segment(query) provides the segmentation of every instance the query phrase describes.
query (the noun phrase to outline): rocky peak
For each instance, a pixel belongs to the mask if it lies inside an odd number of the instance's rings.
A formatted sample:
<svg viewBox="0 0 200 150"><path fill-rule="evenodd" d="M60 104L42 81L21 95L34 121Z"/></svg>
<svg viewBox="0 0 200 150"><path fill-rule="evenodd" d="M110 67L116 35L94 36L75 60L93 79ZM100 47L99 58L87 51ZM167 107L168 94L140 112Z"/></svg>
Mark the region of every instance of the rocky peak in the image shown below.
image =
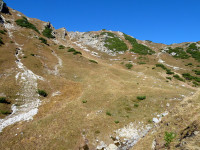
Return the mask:
<svg viewBox="0 0 200 150"><path fill-rule="evenodd" d="M10 14L9 10L6 4L3 0L0 0L0 12L3 13Z"/></svg>

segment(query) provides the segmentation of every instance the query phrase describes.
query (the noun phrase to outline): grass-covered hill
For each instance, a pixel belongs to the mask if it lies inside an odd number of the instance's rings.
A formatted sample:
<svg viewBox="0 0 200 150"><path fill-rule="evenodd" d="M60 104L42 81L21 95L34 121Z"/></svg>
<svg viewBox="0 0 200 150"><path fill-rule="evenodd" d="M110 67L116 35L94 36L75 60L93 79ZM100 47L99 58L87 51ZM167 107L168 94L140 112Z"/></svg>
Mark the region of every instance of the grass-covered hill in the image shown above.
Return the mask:
<svg viewBox="0 0 200 150"><path fill-rule="evenodd" d="M151 149L152 142L156 141L155 149L169 148L173 149L190 148L198 147L198 140L199 134L194 131L199 131L199 117L198 113L199 103L200 67L200 42L188 42L177 44L167 45L159 43L154 43L148 40L144 41L139 40L125 33L105 30L85 32L69 32L63 28L56 30L50 23L30 18L13 9L9 8L9 13L1 12L0 37L0 125L0 149L85 149L83 150L92 149ZM186 140L185 146L179 144ZM187 130L188 126L192 130Z"/></svg>

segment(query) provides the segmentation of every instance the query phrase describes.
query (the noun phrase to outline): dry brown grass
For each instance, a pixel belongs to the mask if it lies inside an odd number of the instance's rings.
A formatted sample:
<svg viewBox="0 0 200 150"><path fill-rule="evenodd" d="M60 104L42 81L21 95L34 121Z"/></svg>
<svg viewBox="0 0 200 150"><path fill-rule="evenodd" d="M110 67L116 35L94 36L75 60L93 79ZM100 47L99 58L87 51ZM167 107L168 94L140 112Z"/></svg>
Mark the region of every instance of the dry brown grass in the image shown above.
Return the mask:
<svg viewBox="0 0 200 150"><path fill-rule="evenodd" d="M42 104L39 108L39 113L35 116L33 121L17 123L4 129L0 136L0 146L3 150L7 148L14 149L77 149L85 144L85 141L89 141L89 145L90 149L94 149L96 145L96 139L103 140L108 144L112 141L109 136L115 130L135 121L137 122L142 121L147 125L149 120L156 116L155 113L159 114L176 107L174 106L180 102L171 98L182 98L181 95L189 96L195 89L189 85L184 87L182 85L183 83L177 81L167 82L163 74L163 70L156 69L152 70L158 60L155 55L150 56L146 56L146 65L134 65L131 70L126 69L121 63L122 61L127 62L131 60L136 64L139 60L136 54L137 59L133 58L132 54L126 53L123 55L112 57L104 53L99 52L102 58L97 58L93 56L74 45L72 41L67 41L66 46L71 46L83 53L83 56L77 55L67 52L67 48L63 50L59 50L57 45L52 41L48 40L50 47L41 43L34 35L39 35L30 30L22 28L19 32L15 32L16 41L20 44L24 44L23 48L23 52L27 58L22 57L22 61L27 68L31 70L36 74L44 77L45 81L38 81L38 88L47 91L48 97L42 99ZM11 73L10 77L0 78L0 82L4 87L0 86L1 92L14 98L18 90L18 86L15 80L16 71L15 58L14 56L16 47L6 41L6 46L0 47L0 52L4 52L9 46L9 53L2 53L0 60L1 64L0 73L7 71L6 74ZM58 62L57 58L51 53L53 49L62 60L64 65L59 69L59 74L56 76L48 71L53 70L55 66ZM163 55L162 59L169 63L186 68L188 68L182 64L182 60L176 60L167 55ZM148 99L139 102L136 97L144 94ZM39 25L39 29L43 28L40 21L30 19L34 24ZM152 141L151 136L144 145L146 149ZM89 63L89 58L98 61L98 64ZM52 94L59 90L62 94L52 97ZM164 46L158 43L156 50ZM112 114L111 116L105 115L107 110ZM111 61L110 58L114 59L118 58L120 61ZM140 106L137 108L133 107L136 102ZM166 107L166 103L170 103L170 108ZM115 120L119 120L119 124L114 123ZM84 99L88 103L82 103ZM157 45L153 42L152 47ZM14 18L18 18L14 13ZM36 54L32 57L30 54ZM180 70L176 73L182 73ZM194 60L186 60L189 62Z"/></svg>

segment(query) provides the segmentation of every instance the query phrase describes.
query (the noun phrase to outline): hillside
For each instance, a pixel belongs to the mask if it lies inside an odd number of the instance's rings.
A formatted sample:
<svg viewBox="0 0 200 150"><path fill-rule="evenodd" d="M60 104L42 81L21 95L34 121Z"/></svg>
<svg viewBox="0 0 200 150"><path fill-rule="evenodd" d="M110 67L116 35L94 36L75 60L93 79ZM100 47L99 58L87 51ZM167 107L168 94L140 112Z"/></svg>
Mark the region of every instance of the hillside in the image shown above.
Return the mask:
<svg viewBox="0 0 200 150"><path fill-rule="evenodd" d="M123 150L134 149L138 150L155 149L199 149L200 145L199 140L200 123L199 121L200 95L199 91L200 79L200 42L188 42L177 44L168 45L146 41L139 40L122 32L105 30L85 32L68 32L65 28L55 29L51 23L28 17L20 12L6 6L4 2L0 0L0 86L0 149L75 149L91 150L95 149L102 150ZM176 136L166 145L165 132L173 133Z"/></svg>

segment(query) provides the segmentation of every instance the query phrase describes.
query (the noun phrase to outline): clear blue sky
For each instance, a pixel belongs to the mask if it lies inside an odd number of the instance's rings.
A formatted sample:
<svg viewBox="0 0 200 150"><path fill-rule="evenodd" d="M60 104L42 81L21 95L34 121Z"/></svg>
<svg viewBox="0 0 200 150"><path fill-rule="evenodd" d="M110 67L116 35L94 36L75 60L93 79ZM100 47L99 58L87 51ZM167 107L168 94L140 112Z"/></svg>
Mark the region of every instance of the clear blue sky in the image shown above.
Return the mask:
<svg viewBox="0 0 200 150"><path fill-rule="evenodd" d="M37 18L44 21L50 21L56 29L57 28L65 27L69 31L95 31L103 29L117 31L121 31L133 36L138 39L143 40L150 40L154 42L167 44L184 42L189 41L200 41L200 0L55 0L4 0L8 6L19 11L32 18Z"/></svg>

